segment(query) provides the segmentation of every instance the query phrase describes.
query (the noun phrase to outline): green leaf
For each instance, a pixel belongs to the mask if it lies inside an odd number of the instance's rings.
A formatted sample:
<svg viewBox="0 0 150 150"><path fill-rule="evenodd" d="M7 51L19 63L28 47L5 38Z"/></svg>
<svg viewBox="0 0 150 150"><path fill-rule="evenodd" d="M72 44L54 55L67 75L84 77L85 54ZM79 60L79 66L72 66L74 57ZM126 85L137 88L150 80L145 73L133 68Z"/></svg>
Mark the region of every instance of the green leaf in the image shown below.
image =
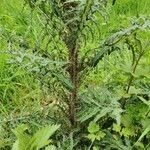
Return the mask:
<svg viewBox="0 0 150 150"><path fill-rule="evenodd" d="M88 140L89 139L93 142L96 140L100 141L103 137L104 139L104 136L107 134L103 133L105 132L99 131L96 133L92 133L88 134L87 138L88 136Z"/></svg>
<svg viewBox="0 0 150 150"><path fill-rule="evenodd" d="M111 109L108 107L104 108L102 108L102 109L95 118L94 121L94 122L98 122L97 121L108 113L111 112Z"/></svg>
<svg viewBox="0 0 150 150"><path fill-rule="evenodd" d="M94 134L88 134L87 138L93 142L95 141L96 137L96 135Z"/></svg>
<svg viewBox="0 0 150 150"><path fill-rule="evenodd" d="M89 119L95 115L99 112L99 108L97 106L94 110L92 109L93 110L89 109L88 112L87 111L84 116L83 114L79 119L79 121L83 122Z"/></svg>
<svg viewBox="0 0 150 150"><path fill-rule="evenodd" d="M106 134L104 132L100 131L96 134L96 139L99 140L100 140L105 137Z"/></svg>
<svg viewBox="0 0 150 150"><path fill-rule="evenodd" d="M23 124L24 125L21 125L14 130L13 131L17 137L17 139L16 141L13 145L12 150L32 150L36 149L39 150L39 149L44 147L50 143L50 140L49 139L55 132L60 126L58 125L50 125L43 128L36 132L32 137L25 133L24 132L27 128L27 126Z"/></svg>
<svg viewBox="0 0 150 150"><path fill-rule="evenodd" d="M99 148L95 146L94 145L93 150L99 150Z"/></svg>
<svg viewBox="0 0 150 150"><path fill-rule="evenodd" d="M119 107L114 108L112 111L112 115L111 113L112 118L114 118L116 120L117 124L120 124L121 120L121 113L124 111Z"/></svg>
<svg viewBox="0 0 150 150"><path fill-rule="evenodd" d="M131 86L129 90L129 94L139 94L140 92L140 90L135 88L134 86Z"/></svg>
<svg viewBox="0 0 150 150"><path fill-rule="evenodd" d="M99 125L94 122L91 122L88 127L88 132L90 133L94 133L98 132L100 128L99 129Z"/></svg>
<svg viewBox="0 0 150 150"><path fill-rule="evenodd" d="M145 24L140 25L142 24L137 25L139 24L136 24L121 31L119 31L115 33L107 39L105 41L99 48L100 50L97 52L96 53L94 56L95 57L92 57L88 65L92 67L95 67L99 62L105 55L106 54L111 54L114 50L111 49L111 46L113 46L117 44L126 37L130 36L131 35L136 31L138 30L142 30L149 27L149 25L150 21L148 20L143 23Z"/></svg>
<svg viewBox="0 0 150 150"><path fill-rule="evenodd" d="M20 150L19 147L19 141L17 139L13 145L12 150Z"/></svg>
<svg viewBox="0 0 150 150"><path fill-rule="evenodd" d="M143 132L139 138L133 146L134 146L139 142L140 142L145 135L147 135L147 134L150 130L150 125L147 126L147 127Z"/></svg>
<svg viewBox="0 0 150 150"><path fill-rule="evenodd" d="M120 133L121 129L121 126L117 124L114 123L113 126L113 130Z"/></svg>
<svg viewBox="0 0 150 150"><path fill-rule="evenodd" d="M124 135L125 137L134 136L135 135L134 130L133 128L123 128L121 132L121 135Z"/></svg>
<svg viewBox="0 0 150 150"><path fill-rule="evenodd" d="M54 145L50 145L46 147L45 150L57 150L55 146Z"/></svg>
<svg viewBox="0 0 150 150"><path fill-rule="evenodd" d="M54 73L53 74L62 85L68 90L72 90L73 88L73 86L70 80L63 75Z"/></svg>
<svg viewBox="0 0 150 150"><path fill-rule="evenodd" d="M49 144L50 141L48 140L55 132L60 126L61 125L51 125L47 126L41 129L34 134L29 144L29 147L34 148L35 148L35 147L39 149L42 148L48 144Z"/></svg>
<svg viewBox="0 0 150 150"><path fill-rule="evenodd" d="M23 124L19 126L14 130L13 131L17 138L17 139L13 146L13 150L26 150L26 148L31 138L30 136L23 132L28 129L27 125Z"/></svg>

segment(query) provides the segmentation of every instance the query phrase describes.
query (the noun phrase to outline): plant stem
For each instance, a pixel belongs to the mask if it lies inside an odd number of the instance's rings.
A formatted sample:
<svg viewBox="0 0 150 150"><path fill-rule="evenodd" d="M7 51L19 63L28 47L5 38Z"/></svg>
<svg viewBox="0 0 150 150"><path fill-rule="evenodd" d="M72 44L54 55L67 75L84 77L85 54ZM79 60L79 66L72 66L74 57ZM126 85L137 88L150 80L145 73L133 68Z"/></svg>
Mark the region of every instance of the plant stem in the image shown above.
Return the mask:
<svg viewBox="0 0 150 150"><path fill-rule="evenodd" d="M139 54L139 58L138 56L137 60L135 60L135 64L134 62L132 67L133 69L132 68L132 73L129 79L129 80L126 92L128 94L131 86L134 79L134 75L140 60L144 53L144 51L143 51ZM126 104L127 99L126 98L122 104L122 108L124 109Z"/></svg>
<svg viewBox="0 0 150 150"><path fill-rule="evenodd" d="M128 85L126 93L129 93L130 88L132 83L134 79L134 75L132 75L136 73L135 72L139 63L140 60L143 55L143 51L139 56L135 63L133 64L133 68L131 76L130 76Z"/></svg>
<svg viewBox="0 0 150 150"><path fill-rule="evenodd" d="M75 48L73 48L73 49L69 51L69 58L70 64L69 69L70 79L72 83L73 87L73 88L70 93L69 100L69 119L71 123L72 126L76 126L77 123L76 118L76 103L77 99L78 85L78 50Z"/></svg>

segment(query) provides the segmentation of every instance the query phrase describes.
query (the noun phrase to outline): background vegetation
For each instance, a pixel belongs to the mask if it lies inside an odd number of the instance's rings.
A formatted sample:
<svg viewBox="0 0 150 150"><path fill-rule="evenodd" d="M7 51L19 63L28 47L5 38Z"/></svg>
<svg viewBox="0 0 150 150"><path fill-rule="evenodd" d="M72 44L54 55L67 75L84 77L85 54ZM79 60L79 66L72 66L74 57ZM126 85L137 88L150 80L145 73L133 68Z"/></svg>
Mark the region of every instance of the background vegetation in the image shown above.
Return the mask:
<svg viewBox="0 0 150 150"><path fill-rule="evenodd" d="M50 150L107 150L150 150L150 53L150 0L118 0L114 1L96 0L79 1L41 0L1 0L0 7L0 149L5 150L37 150L41 149Z"/></svg>

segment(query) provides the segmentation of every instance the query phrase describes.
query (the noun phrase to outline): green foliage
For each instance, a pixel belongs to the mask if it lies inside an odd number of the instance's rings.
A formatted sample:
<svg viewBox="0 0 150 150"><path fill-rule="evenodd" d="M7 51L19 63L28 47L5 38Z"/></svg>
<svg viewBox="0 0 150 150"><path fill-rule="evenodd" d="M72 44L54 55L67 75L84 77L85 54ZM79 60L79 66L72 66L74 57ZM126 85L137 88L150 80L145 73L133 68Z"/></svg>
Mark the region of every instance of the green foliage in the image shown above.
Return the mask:
<svg viewBox="0 0 150 150"><path fill-rule="evenodd" d="M82 111L79 114L79 119L82 123L83 122L89 119L93 118L95 123L96 122L98 121L102 118L108 115L109 114L112 118L116 119L117 123L120 124L120 116L122 112L122 110L118 101L116 100L119 100L119 97L115 97L110 91L105 88L95 88L89 87L83 94L82 92L81 98L83 102L82 108L85 108L80 110Z"/></svg>
<svg viewBox="0 0 150 150"><path fill-rule="evenodd" d="M105 133L100 130L99 125L95 124L97 123L91 122L88 127L88 131L89 133L87 137L87 138L93 142L96 140L100 141L103 137L104 139Z"/></svg>
<svg viewBox="0 0 150 150"><path fill-rule="evenodd" d="M101 149L112 150L140 150L149 149L150 144L150 101L150 56L150 19L149 0L116 0L113 6L111 0L49 0L2 0L0 4L0 82L0 149L11 149L15 138L11 131L13 127L17 129L13 130L17 138L13 146L13 150L29 150L38 149L53 150L57 149L64 150L97 150ZM58 133L53 135L58 130L59 126L54 125L43 127L47 124L62 124ZM29 128L25 125L27 122L31 128ZM52 143L51 138L52 134L54 138ZM24 124L16 128L20 123Z"/></svg>
<svg viewBox="0 0 150 150"><path fill-rule="evenodd" d="M13 145L13 146L12 150L32 150L36 149L38 150L48 145L48 144L52 141L48 139L55 133L55 131L61 126L56 125L53 125L47 126L43 128L38 131L33 135L31 136L24 132L29 128L26 125L22 124L13 131L15 134L17 138L16 142ZM55 147L51 145L51 146L44 148L46 149L54 148L52 149L56 148Z"/></svg>

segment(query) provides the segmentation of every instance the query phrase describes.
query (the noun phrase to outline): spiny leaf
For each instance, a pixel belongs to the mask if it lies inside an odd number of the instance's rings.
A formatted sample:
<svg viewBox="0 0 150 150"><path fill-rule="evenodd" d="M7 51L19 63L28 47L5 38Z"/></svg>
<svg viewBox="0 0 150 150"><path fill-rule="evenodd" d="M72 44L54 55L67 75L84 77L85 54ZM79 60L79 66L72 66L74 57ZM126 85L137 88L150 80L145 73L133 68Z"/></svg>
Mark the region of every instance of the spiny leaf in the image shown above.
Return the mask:
<svg viewBox="0 0 150 150"><path fill-rule="evenodd" d="M11 149L16 150L26 150L26 148L31 138L30 136L23 132L28 129L26 125L24 124L23 124L19 126L14 130L13 131L17 138L16 142L13 144L13 148Z"/></svg>
<svg viewBox="0 0 150 150"><path fill-rule="evenodd" d="M88 112L87 112L78 119L79 121L83 122L89 119L94 116L99 112L99 108L95 108L95 110L91 109L90 108Z"/></svg>
<svg viewBox="0 0 150 150"><path fill-rule="evenodd" d="M57 129L61 126L59 125L49 125L51 126L47 126L41 129L34 134L30 141L29 145L31 148L35 148L35 147L39 149L47 145L48 143L49 145L49 143L48 139L54 134L56 130L59 130Z"/></svg>
<svg viewBox="0 0 150 150"><path fill-rule="evenodd" d="M98 122L97 121L108 113L112 111L109 107L105 107L107 108L102 108L101 110L96 116L94 120L94 122Z"/></svg>
<svg viewBox="0 0 150 150"><path fill-rule="evenodd" d="M63 76L65 75L59 74L53 73L53 74L57 79L66 89L71 90L73 89L73 86L70 80L65 77Z"/></svg>
<svg viewBox="0 0 150 150"><path fill-rule="evenodd" d="M150 21L148 20L146 20L144 24L141 25L137 24L134 25L125 29L114 34L104 41L104 43L98 48L96 48L100 50L97 52L96 53L93 58L90 59L92 60L89 60L88 66L95 67L98 63L105 55L106 54L110 54L116 49L111 49L111 47L115 45L126 37L130 36L133 33L138 30L142 30L147 28L150 27Z"/></svg>

